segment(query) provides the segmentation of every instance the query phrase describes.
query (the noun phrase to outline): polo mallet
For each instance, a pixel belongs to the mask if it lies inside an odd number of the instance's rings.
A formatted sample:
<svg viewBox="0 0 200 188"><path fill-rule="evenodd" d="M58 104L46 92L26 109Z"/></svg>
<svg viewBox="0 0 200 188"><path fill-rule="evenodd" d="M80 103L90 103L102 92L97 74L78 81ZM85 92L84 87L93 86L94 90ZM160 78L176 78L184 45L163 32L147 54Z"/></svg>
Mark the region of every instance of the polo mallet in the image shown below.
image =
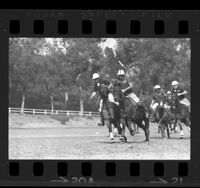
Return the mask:
<svg viewBox="0 0 200 188"><path fill-rule="evenodd" d="M158 123L158 126L160 126L160 123L168 112L169 112L170 109L168 109L161 119Z"/></svg>

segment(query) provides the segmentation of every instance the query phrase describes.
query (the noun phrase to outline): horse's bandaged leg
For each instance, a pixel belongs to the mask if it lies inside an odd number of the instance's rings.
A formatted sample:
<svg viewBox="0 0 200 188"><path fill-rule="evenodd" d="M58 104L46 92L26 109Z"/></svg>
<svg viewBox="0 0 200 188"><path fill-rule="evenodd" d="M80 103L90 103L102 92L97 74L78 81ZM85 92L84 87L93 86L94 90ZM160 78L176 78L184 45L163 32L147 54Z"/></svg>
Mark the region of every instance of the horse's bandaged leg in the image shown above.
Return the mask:
<svg viewBox="0 0 200 188"><path fill-rule="evenodd" d="M187 126L188 131L191 132L191 130L189 126Z"/></svg>
<svg viewBox="0 0 200 188"><path fill-rule="evenodd" d="M181 100L180 103L188 107L190 106L190 101L187 99L185 98Z"/></svg>
<svg viewBox="0 0 200 188"><path fill-rule="evenodd" d="M103 99L100 99L99 111L101 112L103 103Z"/></svg>
<svg viewBox="0 0 200 188"><path fill-rule="evenodd" d="M135 101L137 104L139 102L139 98L133 93L131 93L127 96L129 97Z"/></svg>
<svg viewBox="0 0 200 188"><path fill-rule="evenodd" d="M183 130L181 130L181 136L184 136Z"/></svg>
<svg viewBox="0 0 200 188"><path fill-rule="evenodd" d="M113 139L114 137L112 132L110 132L110 138Z"/></svg>
<svg viewBox="0 0 200 188"><path fill-rule="evenodd" d="M120 127L123 128L123 124L121 123L120 122Z"/></svg>
<svg viewBox="0 0 200 188"><path fill-rule="evenodd" d="M114 134L118 135L116 134L118 134L118 129L116 128L114 128Z"/></svg>

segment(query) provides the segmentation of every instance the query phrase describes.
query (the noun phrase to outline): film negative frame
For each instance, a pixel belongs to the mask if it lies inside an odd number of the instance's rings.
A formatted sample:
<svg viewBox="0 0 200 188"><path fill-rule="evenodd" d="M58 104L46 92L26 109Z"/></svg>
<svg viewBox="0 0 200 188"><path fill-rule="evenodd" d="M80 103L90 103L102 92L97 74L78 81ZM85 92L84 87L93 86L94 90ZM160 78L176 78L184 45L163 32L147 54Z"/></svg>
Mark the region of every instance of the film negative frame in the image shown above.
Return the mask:
<svg viewBox="0 0 200 188"><path fill-rule="evenodd" d="M1 93L0 102L0 125L0 185L55 185L59 186L80 185L90 185L94 186L98 185L117 186L180 186L196 186L200 185L200 153L199 146L200 138L199 136L200 128L198 124L198 97L200 96L198 90L198 64L200 60L199 52L200 38L200 11L122 11L115 10L111 11L100 11L84 10L80 11L32 10L6 10L0 12L0 50L0 88ZM186 161L164 160L85 160L8 160L8 37L65 37L70 38L74 37L81 38L103 37L150 38L191 38L192 86L192 121L191 144L191 160Z"/></svg>

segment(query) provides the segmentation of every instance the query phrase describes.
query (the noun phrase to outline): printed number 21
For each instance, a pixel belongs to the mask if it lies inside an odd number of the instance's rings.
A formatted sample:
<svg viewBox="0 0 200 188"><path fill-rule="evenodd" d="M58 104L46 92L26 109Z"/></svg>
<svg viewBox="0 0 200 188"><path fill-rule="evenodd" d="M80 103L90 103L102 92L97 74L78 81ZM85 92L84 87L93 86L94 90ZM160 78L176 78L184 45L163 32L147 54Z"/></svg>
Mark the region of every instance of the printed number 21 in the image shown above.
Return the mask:
<svg viewBox="0 0 200 188"><path fill-rule="evenodd" d="M173 185L175 183L183 183L183 179L182 178L174 177L173 179L172 177L172 181Z"/></svg>

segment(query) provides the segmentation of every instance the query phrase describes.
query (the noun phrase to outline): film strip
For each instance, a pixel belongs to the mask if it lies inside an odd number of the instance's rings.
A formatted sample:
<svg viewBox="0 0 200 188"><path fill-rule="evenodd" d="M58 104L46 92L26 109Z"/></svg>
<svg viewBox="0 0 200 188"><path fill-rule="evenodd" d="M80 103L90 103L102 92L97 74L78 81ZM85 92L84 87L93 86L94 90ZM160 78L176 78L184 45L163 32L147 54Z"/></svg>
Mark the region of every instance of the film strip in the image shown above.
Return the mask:
<svg viewBox="0 0 200 188"><path fill-rule="evenodd" d="M1 121L0 132L0 150L0 185L61 185L68 186L72 185L95 186L183 186L189 185L194 186L198 186L200 182L199 174L200 170L199 134L198 117L198 91L195 90L191 92L192 118L192 127L189 135L185 140L176 138L170 140L171 146L176 148L174 151L179 157L171 159L167 153L168 148L164 145L168 142L168 138L162 147L167 149L159 160L154 153L151 158L145 158L143 154L147 150L150 156L152 152L156 152L156 149L162 139L159 132L157 140L151 136L154 132L150 129L150 137L149 146L154 148L147 149L147 145L142 142L133 143L129 140L133 139L137 140L137 135L134 136L125 143L116 143L110 144L109 139L102 130L108 128L92 125L100 132L102 141L98 141L98 135L93 135L93 129L86 137L80 138L79 142L83 142L91 137L95 140L84 144L83 152L87 157L83 159L79 154L73 159L72 155L68 157L61 154L66 149L62 148L55 149L62 156L57 158L55 157L44 159L40 156L42 152L33 156L23 158L23 142L37 150L37 146L29 140L40 133L36 131L31 132L34 127L28 129L27 133L18 127L10 128L10 118L12 114L8 113L9 101L9 79L10 47L9 42L10 38L18 39L22 38L61 38L72 39L117 38L136 39L140 38L145 39L184 39L186 38L190 40L190 45L191 55L190 60L192 63L191 70L192 72L191 77L194 82L194 87L198 85L198 77L192 75L198 75L198 70L197 66L199 61L200 27L199 21L200 15L199 11L106 11L95 11L91 10L75 11L30 10L10 10L5 11L0 11L0 19L1 63L0 74L1 96L0 103L1 107L0 116ZM118 152L125 156L127 150L120 150L128 143L133 153L137 153L137 147L141 146L140 157L116 158L114 154ZM101 154L96 158L90 158L90 143L94 145L91 149L94 149L97 154L99 150L95 148L103 147L102 151L111 156L109 159L101 158ZM184 158L181 153L185 148L188 157ZM45 148L51 147L46 140L41 140L46 143ZM17 156L14 152L20 153L21 158L12 156ZM52 133L51 132L38 137L38 139ZM63 135L59 133L61 138L56 137L57 140L62 139ZM78 137L76 132L70 137ZM20 141L19 137L24 137L24 140ZM142 131L141 136L143 141L144 135ZM82 118L80 123L84 124ZM184 147L186 141L188 145ZM77 143L74 147L79 147ZM112 156L109 152L114 152ZM11 151L14 145L15 149ZM180 144L180 148L176 147ZM73 151L73 147L69 148Z"/></svg>

